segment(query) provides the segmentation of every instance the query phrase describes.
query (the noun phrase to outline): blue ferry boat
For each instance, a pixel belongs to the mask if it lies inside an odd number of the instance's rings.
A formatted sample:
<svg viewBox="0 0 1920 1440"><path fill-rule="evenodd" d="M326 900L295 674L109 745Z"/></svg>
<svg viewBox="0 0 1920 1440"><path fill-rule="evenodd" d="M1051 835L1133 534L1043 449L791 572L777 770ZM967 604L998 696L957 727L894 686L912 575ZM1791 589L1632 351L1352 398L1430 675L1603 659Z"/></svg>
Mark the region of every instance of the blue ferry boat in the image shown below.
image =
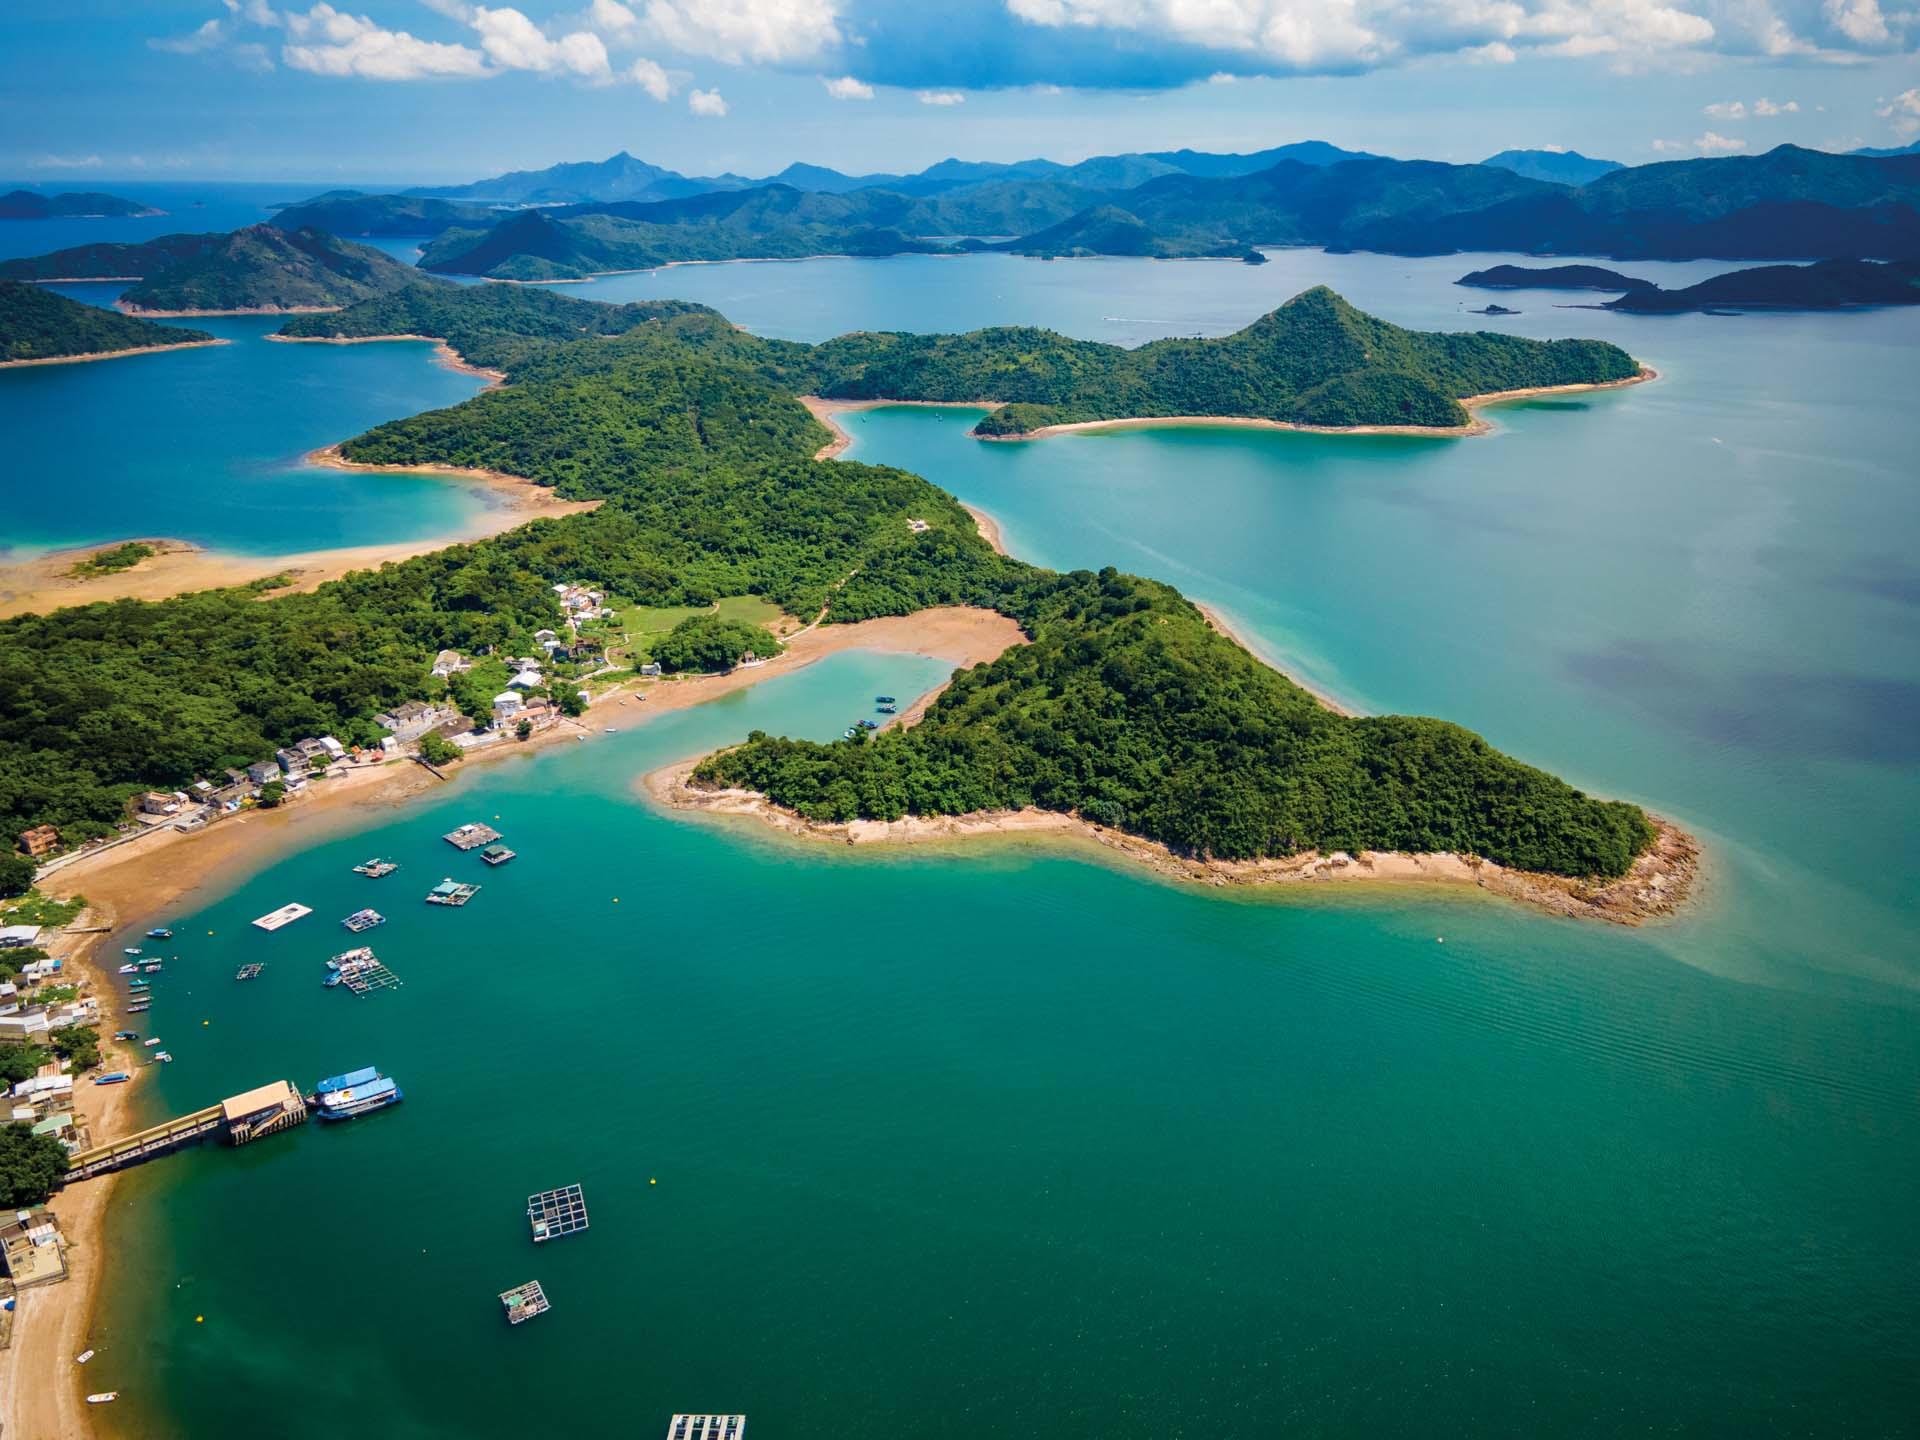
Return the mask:
<svg viewBox="0 0 1920 1440"><path fill-rule="evenodd" d="M308 1100L320 1120L346 1120L399 1103L404 1098L397 1084L372 1066L321 1080Z"/></svg>

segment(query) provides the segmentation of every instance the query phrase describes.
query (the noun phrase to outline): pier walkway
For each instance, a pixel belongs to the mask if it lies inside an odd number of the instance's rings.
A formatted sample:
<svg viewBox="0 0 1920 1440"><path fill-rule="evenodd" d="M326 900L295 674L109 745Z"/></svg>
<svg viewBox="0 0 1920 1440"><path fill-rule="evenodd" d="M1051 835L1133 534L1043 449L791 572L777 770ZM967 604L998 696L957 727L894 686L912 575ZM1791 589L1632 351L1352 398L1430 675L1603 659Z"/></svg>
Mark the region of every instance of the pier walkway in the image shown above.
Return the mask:
<svg viewBox="0 0 1920 1440"><path fill-rule="evenodd" d="M66 1184L130 1166L188 1144L194 1143L223 1128L223 1106L214 1105L105 1144L74 1153L65 1176Z"/></svg>

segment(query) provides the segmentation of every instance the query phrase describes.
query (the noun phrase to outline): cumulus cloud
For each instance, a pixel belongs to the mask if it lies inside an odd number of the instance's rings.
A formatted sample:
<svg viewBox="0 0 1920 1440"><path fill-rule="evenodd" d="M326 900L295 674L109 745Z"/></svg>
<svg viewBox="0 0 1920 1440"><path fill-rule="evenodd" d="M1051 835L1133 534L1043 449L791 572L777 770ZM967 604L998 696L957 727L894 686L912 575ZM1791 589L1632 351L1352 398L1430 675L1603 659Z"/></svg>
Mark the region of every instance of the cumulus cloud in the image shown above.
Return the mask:
<svg viewBox="0 0 1920 1440"><path fill-rule="evenodd" d="M483 53L496 67L545 73L567 73L595 83L608 83L612 77L606 46L596 33L582 29L551 37L523 13L515 8L475 6L467 20L478 36Z"/></svg>
<svg viewBox="0 0 1920 1440"><path fill-rule="evenodd" d="M1723 120L1742 120L1746 118L1747 110L1744 102L1737 101L1712 103L1703 107L1703 113L1712 118Z"/></svg>
<svg viewBox="0 0 1920 1440"><path fill-rule="evenodd" d="M1800 107L1796 101L1774 102L1764 96L1754 102L1753 113L1756 117L1770 118L1785 114L1799 113Z"/></svg>
<svg viewBox="0 0 1920 1440"><path fill-rule="evenodd" d="M805 62L838 46L842 41L836 0L649 0L644 17L652 30L674 48L732 64L756 63L775 64Z"/></svg>
<svg viewBox="0 0 1920 1440"><path fill-rule="evenodd" d="M954 90L922 90L917 92L916 97L921 104L931 106L946 107L962 105L967 97L962 92Z"/></svg>
<svg viewBox="0 0 1920 1440"><path fill-rule="evenodd" d="M724 117L728 112L728 105L717 89L700 90L696 89L688 94L688 108L694 115L706 117Z"/></svg>
<svg viewBox="0 0 1920 1440"><path fill-rule="evenodd" d="M875 95L874 87L851 76L844 76L836 78L825 78L823 82L827 92L833 99L846 101L857 100L863 101L873 99Z"/></svg>
<svg viewBox="0 0 1920 1440"><path fill-rule="evenodd" d="M626 69L625 78L638 85L654 100L665 103L670 97L674 88L670 75L659 65L650 59L638 58Z"/></svg>
<svg viewBox="0 0 1920 1440"><path fill-rule="evenodd" d="M1909 140L1920 134L1920 88L1911 88L1888 100L1883 100L1877 105L1875 113L1880 118L1890 120L1894 129L1901 137Z"/></svg>
<svg viewBox="0 0 1920 1440"><path fill-rule="evenodd" d="M37 169L90 169L102 167L103 161L99 154L72 155L44 154L30 162L31 167Z"/></svg>
<svg viewBox="0 0 1920 1440"><path fill-rule="evenodd" d="M1722 155L1744 150L1748 143L1745 139L1725 137L1712 131L1708 131L1694 141L1694 146L1702 155Z"/></svg>
<svg viewBox="0 0 1920 1440"><path fill-rule="evenodd" d="M223 44L226 37L223 23L218 18L208 20L192 32L181 36L153 38L148 41L150 47L160 51L179 54L200 54L217 48Z"/></svg>
<svg viewBox="0 0 1920 1440"><path fill-rule="evenodd" d="M639 27L639 18L631 8L617 0L593 0L586 12L585 19L587 26L593 30L614 36L625 36Z"/></svg>
<svg viewBox="0 0 1920 1440"><path fill-rule="evenodd" d="M490 73L482 52L463 45L421 40L407 32L385 29L366 17L339 11L328 3L318 3L304 14L289 11L283 17L289 39L281 58L292 68L320 75L385 80L407 80L430 77L474 77Z"/></svg>

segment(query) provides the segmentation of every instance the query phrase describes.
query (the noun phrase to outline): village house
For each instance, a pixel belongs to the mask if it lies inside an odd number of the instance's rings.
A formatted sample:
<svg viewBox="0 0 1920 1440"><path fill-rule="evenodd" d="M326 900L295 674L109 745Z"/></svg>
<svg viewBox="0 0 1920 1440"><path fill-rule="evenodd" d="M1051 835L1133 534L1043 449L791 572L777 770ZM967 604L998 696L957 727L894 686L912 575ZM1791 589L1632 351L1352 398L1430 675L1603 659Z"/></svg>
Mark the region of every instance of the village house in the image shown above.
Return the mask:
<svg viewBox="0 0 1920 1440"><path fill-rule="evenodd" d="M505 724L517 718L524 708L522 697L517 691L510 689L495 696L492 705L493 723L497 726Z"/></svg>
<svg viewBox="0 0 1920 1440"><path fill-rule="evenodd" d="M545 682L542 673L539 669L520 670L507 682L510 689L523 690L538 688Z"/></svg>
<svg viewBox="0 0 1920 1440"><path fill-rule="evenodd" d="M453 716L452 707L418 701L408 701L374 717L375 723L390 731L394 739L403 743L414 740Z"/></svg>
<svg viewBox="0 0 1920 1440"><path fill-rule="evenodd" d="M471 661L461 655L457 650L446 649L437 653L431 672L434 677L442 678L471 669Z"/></svg>
<svg viewBox="0 0 1920 1440"><path fill-rule="evenodd" d="M663 673L662 666L657 662L647 662L640 666L638 672L643 678L660 678Z"/></svg>
<svg viewBox="0 0 1920 1440"><path fill-rule="evenodd" d="M0 1228L0 1260L16 1289L63 1280L66 1276L60 1232L51 1212L23 1210L16 1211L12 1220Z"/></svg>
<svg viewBox="0 0 1920 1440"><path fill-rule="evenodd" d="M31 946L36 944L43 928L36 925L15 924L6 926L0 926L0 949Z"/></svg>
<svg viewBox="0 0 1920 1440"><path fill-rule="evenodd" d="M56 828L51 825L41 825L22 832L19 837L19 847L29 856L37 859L58 850L59 838Z"/></svg>
<svg viewBox="0 0 1920 1440"><path fill-rule="evenodd" d="M170 816L179 814L187 802L187 796L181 792L156 792L145 793L138 797L137 810L143 816Z"/></svg>
<svg viewBox="0 0 1920 1440"><path fill-rule="evenodd" d="M71 1074L40 1074L16 1083L11 1091L13 1100L32 1106L52 1104L65 1105L73 1095L74 1079Z"/></svg>
<svg viewBox="0 0 1920 1440"><path fill-rule="evenodd" d="M54 1027L50 1012L42 1005L15 1009L10 1013L0 1014L0 1042L25 1043L37 1037L49 1034Z"/></svg>
<svg viewBox="0 0 1920 1440"><path fill-rule="evenodd" d="M280 765L274 759L255 762L247 767L245 773L247 780L256 785L262 785L281 778L282 772Z"/></svg>
<svg viewBox="0 0 1920 1440"><path fill-rule="evenodd" d="M304 778L312 769L321 768L345 758L345 749L337 739L328 736L301 740L276 752L275 758L288 778Z"/></svg>

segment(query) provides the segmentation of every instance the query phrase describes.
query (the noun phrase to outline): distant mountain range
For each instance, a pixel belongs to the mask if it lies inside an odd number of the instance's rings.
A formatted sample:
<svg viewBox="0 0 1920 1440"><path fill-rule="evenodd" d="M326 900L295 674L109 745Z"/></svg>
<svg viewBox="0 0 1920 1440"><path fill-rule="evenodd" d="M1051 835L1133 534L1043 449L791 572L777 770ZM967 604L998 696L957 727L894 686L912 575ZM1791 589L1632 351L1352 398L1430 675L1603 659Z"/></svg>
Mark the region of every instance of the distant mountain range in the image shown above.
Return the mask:
<svg viewBox="0 0 1920 1440"><path fill-rule="evenodd" d="M113 217L119 218L160 216L167 213L143 203L100 192L66 192L50 195L23 189L0 194L0 220Z"/></svg>
<svg viewBox="0 0 1920 1440"><path fill-rule="evenodd" d="M895 183L826 189L822 175L849 183L873 179L810 169L807 189L778 180L660 200L596 200L506 211L470 200L335 193L287 209L276 223L353 234L433 233L421 264L432 271L497 278L558 280L679 261L997 249L1029 255L1243 256L1255 247L1301 245L1407 254L1479 250L1634 258L1906 257L1920 254L1920 156L1841 156L1784 145L1765 154L1614 168L1579 186L1532 178L1504 165L1459 165L1359 156L1312 143L1249 155L1215 156L1176 152L1100 157L1069 167L1038 160L1009 165L948 161ZM666 172L620 155L598 165L560 168L573 184L616 173L655 186ZM551 189L552 171L530 172Z"/></svg>
<svg viewBox="0 0 1920 1440"><path fill-rule="evenodd" d="M913 174L876 173L852 176L818 164L796 163L773 175L756 179L729 173L695 178L642 161L623 151L601 162L569 162L534 171L516 171L460 186L418 187L404 193L410 197L497 204L528 205L666 201L720 191L737 191L778 184L806 192L841 193L877 188L921 196L997 181L1044 179L1096 189L1127 189L1164 174L1233 175L1252 173L1287 159L1316 165L1372 156L1309 140L1244 155L1208 154L1187 150L1102 156L1071 165L1038 158L1010 163L945 160Z"/></svg>
<svg viewBox="0 0 1920 1440"><path fill-rule="evenodd" d="M1586 184L1616 170L1627 168L1619 162L1588 157L1577 152L1530 149L1512 149L1500 152L1479 163L1484 165L1505 169L1528 178L1575 186Z"/></svg>
<svg viewBox="0 0 1920 1440"><path fill-rule="evenodd" d="M1886 158L1884 157L1920 154L1920 139L1903 147L1885 148L1867 147L1856 149L1848 153L1860 156Z"/></svg>
<svg viewBox="0 0 1920 1440"><path fill-rule="evenodd" d="M1669 291L1653 285L1634 288L1604 308L1642 313L1678 313L1690 311L1767 309L1828 310L1854 307L1920 304L1920 259L1882 263L1842 259L1803 265L1756 266L1719 275L1685 288Z"/></svg>

